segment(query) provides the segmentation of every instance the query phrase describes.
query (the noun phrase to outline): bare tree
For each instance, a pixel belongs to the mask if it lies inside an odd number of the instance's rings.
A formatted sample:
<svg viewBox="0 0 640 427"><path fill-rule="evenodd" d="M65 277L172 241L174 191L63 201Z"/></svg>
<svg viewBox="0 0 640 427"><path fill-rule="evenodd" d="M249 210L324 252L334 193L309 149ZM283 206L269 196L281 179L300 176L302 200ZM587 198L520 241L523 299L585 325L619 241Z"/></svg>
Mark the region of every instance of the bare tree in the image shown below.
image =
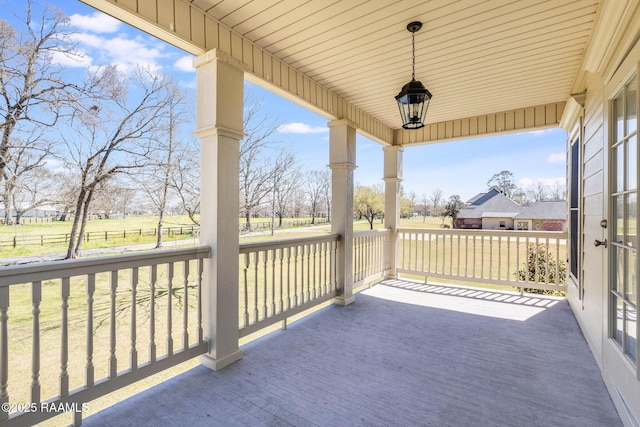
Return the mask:
<svg viewBox="0 0 640 427"><path fill-rule="evenodd" d="M12 199L12 205L16 213L16 223L21 225L23 215L28 212L54 201L54 189L57 184L53 173L42 167L39 167L31 169L20 175L20 179L16 181L16 185L11 195Z"/></svg>
<svg viewBox="0 0 640 427"><path fill-rule="evenodd" d="M164 219L172 187L172 177L177 167L176 163L179 159L176 152L184 147L180 143L178 134L181 125L188 122L188 112L186 106L186 98L173 81L168 80L166 85L167 101L165 111L161 112L161 125L155 128L157 145L155 150L150 153L150 162L142 171L137 180L145 192L158 215L156 238L156 248L163 248L163 237Z"/></svg>
<svg viewBox="0 0 640 427"><path fill-rule="evenodd" d="M549 188L549 196L551 200L555 201L559 201L566 200L566 184L562 181L557 181Z"/></svg>
<svg viewBox="0 0 640 427"><path fill-rule="evenodd" d="M429 197L429 199L431 203L432 209L432 213L437 215L440 210L441 206L442 196L443 198L443 191L439 188L435 188L437 189L434 189Z"/></svg>
<svg viewBox="0 0 640 427"><path fill-rule="evenodd" d="M318 210L325 194L325 191L327 184L324 171L314 170L306 174L304 185L304 189L310 209L311 219L311 224L315 224L315 219L318 213Z"/></svg>
<svg viewBox="0 0 640 427"><path fill-rule="evenodd" d="M93 105L88 112L78 111L74 120L71 124L73 132L68 132L61 135L68 149L68 168L75 171L75 179L79 185L75 208L75 215L70 235L67 258L77 258L80 253L93 198L96 190L100 184L119 174L130 172L145 165L151 152L157 147L152 130L158 126L160 117L167 105L166 82L164 78L144 68L137 68L131 76L124 76L111 67L107 69L111 83L110 100ZM136 96L129 96L130 85Z"/></svg>
<svg viewBox="0 0 640 427"><path fill-rule="evenodd" d="M4 180L11 151L17 148L12 144L19 139L14 136L16 132L31 133L34 128L55 126L65 107L71 104L80 107L76 102L80 94L87 95L100 84L100 79L85 79L82 88L64 77L62 68L54 59L62 55L79 59L68 29L68 18L60 11L50 6L44 9L39 16L33 16L33 0L27 0L23 15L17 17L18 29L5 20L0 18L0 181Z"/></svg>
<svg viewBox="0 0 640 427"><path fill-rule="evenodd" d="M429 215L430 211L429 203L429 198L426 194L422 194L421 198L420 199L419 212L423 217L423 223L426 222L426 217Z"/></svg>
<svg viewBox="0 0 640 427"><path fill-rule="evenodd" d="M180 202L180 207L194 224L199 224L200 200L200 168L197 141L193 138L188 138L181 141L182 149L176 151L174 159L174 169L171 175L171 185Z"/></svg>
<svg viewBox="0 0 640 427"><path fill-rule="evenodd" d="M490 188L495 187L500 191L506 196L510 198L513 194L517 187L514 180L513 173L506 170L500 172L493 175L487 182L487 187Z"/></svg>
<svg viewBox="0 0 640 427"><path fill-rule="evenodd" d="M543 201L548 199L548 188L544 182L540 181L537 181L528 188L527 193L529 199L535 202L539 201Z"/></svg>
<svg viewBox="0 0 640 427"><path fill-rule="evenodd" d="M29 192L28 188L32 182L32 177L38 175L36 170L45 168L47 156L51 155L53 144L50 140L46 139L42 133L34 131L25 139L12 139L12 149L7 152L4 173L4 179L0 194L2 200L5 207L5 224L12 224L11 214L12 208L17 212L22 206L34 204L33 208L52 201L51 194L43 195L38 202L38 196L33 194L28 198L32 201L24 204L25 191ZM21 200L21 206L16 206L13 200ZM14 193L18 188L22 191L18 197Z"/></svg>
<svg viewBox="0 0 640 427"><path fill-rule="evenodd" d="M295 154L285 150L283 150L273 164L272 177L271 203L272 221L272 236L275 226L275 221L276 215L279 219L279 227L282 227L282 220L287 201L291 192L291 188L295 183L294 179L298 178L300 174Z"/></svg>
<svg viewBox="0 0 640 427"><path fill-rule="evenodd" d="M273 186L273 161L268 152L275 149L275 142L270 139L277 131L280 125L279 120L268 114L263 107L262 100L256 98L255 92L245 91L245 105L243 125L246 137L241 140L240 145L239 177L240 185L240 210L245 214L245 228L248 232L251 228L251 217L254 212L272 192Z"/></svg>
<svg viewBox="0 0 640 427"><path fill-rule="evenodd" d="M323 199L325 204L327 217L327 221L330 221L331 216L332 198L331 174L330 170L327 169L322 171L322 179L323 187L322 185L323 193Z"/></svg>

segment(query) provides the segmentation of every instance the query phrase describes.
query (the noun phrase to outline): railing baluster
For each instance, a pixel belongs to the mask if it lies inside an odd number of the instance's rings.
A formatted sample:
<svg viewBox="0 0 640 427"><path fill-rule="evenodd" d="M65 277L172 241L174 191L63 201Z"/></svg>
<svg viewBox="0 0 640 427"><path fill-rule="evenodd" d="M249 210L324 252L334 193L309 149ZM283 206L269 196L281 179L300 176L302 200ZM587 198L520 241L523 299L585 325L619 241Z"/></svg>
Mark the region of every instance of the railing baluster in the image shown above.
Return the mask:
<svg viewBox="0 0 640 427"><path fill-rule="evenodd" d="M312 244L313 250L313 299L317 299L317 284L318 286L317 277L317 245L318 244L314 243Z"/></svg>
<svg viewBox="0 0 640 427"><path fill-rule="evenodd" d="M275 293L276 284L275 279L275 273L276 255L276 251L277 250L273 249L269 252L271 252L271 266L272 270L271 275L272 280L271 287L271 315L275 315L276 312Z"/></svg>
<svg viewBox="0 0 640 427"><path fill-rule="evenodd" d="M93 358L94 316L93 311L95 287L95 273L90 273L87 278L87 328L86 332L87 334L86 339L87 349L85 373L85 386L90 387L94 385L94 369Z"/></svg>
<svg viewBox="0 0 640 427"><path fill-rule="evenodd" d="M311 251L312 246L310 244L306 244L308 245L305 245L306 249L307 261L307 280L306 297L306 301L310 301L311 299L311 285L312 287L311 278L311 272L312 266L311 255L312 249Z"/></svg>
<svg viewBox="0 0 640 427"><path fill-rule="evenodd" d="M549 261L551 253L550 250L549 244L549 240L548 236L545 240L546 263L545 268L545 283L549 285L549 272L550 274L549 267Z"/></svg>
<svg viewBox="0 0 640 427"><path fill-rule="evenodd" d="M32 371L31 394L31 403L40 403L40 398L41 387L39 379L40 371L40 305L42 296L41 287L41 281L32 282L32 312L33 316L32 335Z"/></svg>
<svg viewBox="0 0 640 427"><path fill-rule="evenodd" d="M499 281L501 278L501 267L502 261L501 257L502 243L502 237L504 236L498 236L498 264L497 266L498 270L497 277L496 277Z"/></svg>
<svg viewBox="0 0 640 427"><path fill-rule="evenodd" d="M9 296L9 286L4 287L0 287L0 404L8 403L9 399L8 388L8 320ZM8 419L9 412L0 410L0 420L4 420Z"/></svg>
<svg viewBox="0 0 640 427"><path fill-rule="evenodd" d="M284 308L284 294L283 287L284 289L283 272L283 258L284 248L279 248L278 252L279 262L279 312L283 312Z"/></svg>
<svg viewBox="0 0 640 427"><path fill-rule="evenodd" d="M156 351L157 351L155 339L155 302L156 294L157 272L157 265L155 264L151 266L150 277L150 338L149 349L150 359L151 363L156 361Z"/></svg>
<svg viewBox="0 0 640 427"><path fill-rule="evenodd" d="M248 271L250 263L250 253L244 253L244 266L243 270L244 284L244 308L243 312L244 316L244 326L249 325L249 321L248 298Z"/></svg>
<svg viewBox="0 0 640 427"><path fill-rule="evenodd" d="M253 252L254 268L254 295L253 293L254 299L254 310L253 323L257 322L259 319L258 301L259 287L258 289L259 281L259 276L258 272L259 268L259 251Z"/></svg>
<svg viewBox="0 0 640 427"><path fill-rule="evenodd" d="M492 274L493 270L493 246L494 236L489 235L489 277L487 277L491 280L493 278Z"/></svg>
<svg viewBox="0 0 640 427"><path fill-rule="evenodd" d="M117 367L116 344L116 292L118 284L118 270L111 271L110 304L110 345L109 368L109 379L117 377Z"/></svg>
<svg viewBox="0 0 640 427"><path fill-rule="evenodd" d="M183 314L183 350L187 350L189 347L188 318L189 311L188 308L188 291L190 268L189 261L185 260L183 268L184 291Z"/></svg>
<svg viewBox="0 0 640 427"><path fill-rule="evenodd" d="M535 239L535 260L536 258L535 267L535 282L538 283L539 281L539 262L536 261L540 258L540 253L539 240L537 236Z"/></svg>
<svg viewBox="0 0 640 427"><path fill-rule="evenodd" d="M133 267L131 273L131 320L130 333L131 337L130 350L130 369L133 370L137 369L137 354L136 343L137 339L136 322L137 292L138 278L139 272L137 267Z"/></svg>
<svg viewBox="0 0 640 427"><path fill-rule="evenodd" d="M327 265L326 260L326 242L322 242L321 245L320 259L321 263L320 272L321 294L324 295L327 293L327 285L326 281L327 277L326 270Z"/></svg>
<svg viewBox="0 0 640 427"><path fill-rule="evenodd" d="M483 234L481 237L481 270L480 275L481 273L481 278L484 279L484 257L485 241L485 237Z"/></svg>
<svg viewBox="0 0 640 427"><path fill-rule="evenodd" d="M473 237L473 276L475 279L476 275L476 267L477 263L476 261L477 257L476 248L477 234L474 234Z"/></svg>
<svg viewBox="0 0 640 427"><path fill-rule="evenodd" d="M298 294L298 247L297 245L292 248L293 249L294 269L293 273L294 279L294 306L298 306L299 305Z"/></svg>
<svg viewBox="0 0 640 427"><path fill-rule="evenodd" d="M434 234L435 240L434 244L435 248L435 268L433 272L437 274L438 274L439 256L440 258L438 243L439 245L439 234L435 233Z"/></svg>
<svg viewBox="0 0 640 427"><path fill-rule="evenodd" d="M263 256L263 260L262 264L263 268L263 278L264 280L263 285L262 306L263 318L268 318L267 307L268 283L268 273L267 269L268 261L268 255L270 251L266 250L262 252Z"/></svg>
<svg viewBox="0 0 640 427"><path fill-rule="evenodd" d="M70 293L70 277L63 277L61 281L61 297L62 301L61 306L61 358L60 368L61 370L60 377L59 397L64 397L68 396L69 392L68 359L68 301Z"/></svg>
<svg viewBox="0 0 640 427"><path fill-rule="evenodd" d="M465 277L468 277L468 254L469 250L468 239L469 235L465 235L465 270L464 268L465 274L464 272Z"/></svg>
<svg viewBox="0 0 640 427"><path fill-rule="evenodd" d="M507 239L507 273L506 280L510 280L511 274L511 247L511 237L510 235ZM517 270L517 266L516 264L516 268Z"/></svg>
<svg viewBox="0 0 640 427"><path fill-rule="evenodd" d="M560 239L556 238L555 237L556 253L556 265L555 280L555 284L558 285L560 284L560 277L559 279L560 273L559 269L560 267L560 262L561 262L559 253Z"/></svg>
<svg viewBox="0 0 640 427"><path fill-rule="evenodd" d="M305 246L304 244L300 246L301 250L300 252L301 264L301 293L300 297L301 303L302 303L306 302L305 295L305 254L306 244Z"/></svg>
<svg viewBox="0 0 640 427"><path fill-rule="evenodd" d="M452 234L450 235L449 236L449 275L454 275L453 268L453 263L454 243L454 235Z"/></svg>
<svg viewBox="0 0 640 427"><path fill-rule="evenodd" d="M173 326L172 317L173 300L172 302L173 291L174 269L174 263L169 261L168 266L168 276L167 309L167 344L166 342L167 350L167 355L169 356L173 355L173 342L172 330Z"/></svg>
<svg viewBox="0 0 640 427"><path fill-rule="evenodd" d="M203 259L197 259L198 265L197 288L197 311L198 333L198 342L199 344L203 342L202 312L202 283L203 267L204 263Z"/></svg>
<svg viewBox="0 0 640 427"><path fill-rule="evenodd" d="M460 253L461 248L460 241L460 236L458 233L457 238L457 273L456 273L459 277L461 274L461 256L460 258L461 252Z"/></svg>
<svg viewBox="0 0 640 427"><path fill-rule="evenodd" d="M291 285L291 248L285 248L287 252L286 258L287 260L287 309L291 309L291 298L292 294Z"/></svg>

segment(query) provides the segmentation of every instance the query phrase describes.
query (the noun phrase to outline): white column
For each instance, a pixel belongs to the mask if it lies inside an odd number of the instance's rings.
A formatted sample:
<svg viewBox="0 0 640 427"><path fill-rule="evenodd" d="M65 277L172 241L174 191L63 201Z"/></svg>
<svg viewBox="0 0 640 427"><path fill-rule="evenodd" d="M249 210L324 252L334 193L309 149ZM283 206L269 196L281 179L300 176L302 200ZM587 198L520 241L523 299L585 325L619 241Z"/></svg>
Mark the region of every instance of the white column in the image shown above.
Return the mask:
<svg viewBox="0 0 640 427"><path fill-rule="evenodd" d="M385 264L388 265L388 271L385 277L394 278L398 277L396 269L398 248L397 231L400 225L400 190L402 179L402 173L403 161L402 157L403 151L403 147L394 145L383 148L384 156L385 207L385 214L384 218L385 228L390 229L390 239L385 252Z"/></svg>
<svg viewBox="0 0 640 427"><path fill-rule="evenodd" d="M214 370L220 369L240 359L243 355L238 346L239 250L238 219L239 215L239 142L243 136L243 101L244 75L242 69L225 55L214 50L194 59L194 65L197 70L196 134L201 140L201 206L200 243L212 247L212 258L205 260L203 278L202 301L204 333L210 344L209 352L200 358L202 364Z"/></svg>
<svg viewBox="0 0 640 427"><path fill-rule="evenodd" d="M354 301L353 292L353 273L352 269L353 261L353 218L354 170L356 166L356 128L346 120L337 120L329 123L330 133L330 167L332 171L332 200L331 227L332 233L340 235L336 270L338 283L339 294L334 300L335 304L348 305Z"/></svg>

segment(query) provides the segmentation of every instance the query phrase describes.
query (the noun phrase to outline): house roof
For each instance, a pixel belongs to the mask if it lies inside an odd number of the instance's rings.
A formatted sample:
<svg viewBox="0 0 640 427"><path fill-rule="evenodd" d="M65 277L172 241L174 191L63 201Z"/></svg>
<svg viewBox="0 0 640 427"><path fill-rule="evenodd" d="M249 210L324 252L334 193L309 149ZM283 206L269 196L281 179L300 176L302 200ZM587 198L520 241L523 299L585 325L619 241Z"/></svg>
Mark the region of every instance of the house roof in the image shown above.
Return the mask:
<svg viewBox="0 0 640 427"><path fill-rule="evenodd" d="M511 2L466 0L457 2L419 0L390 2L386 0L335 0L302 2L298 0L165 0L161 3L105 0L82 0L87 3L195 55L215 50L229 56L245 71L246 78L307 107L330 119L349 119L366 135L381 143L406 145L557 126L570 96L586 58L595 63L590 52L599 15L607 3L600 0L576 0L569 2L533 0ZM424 27L415 34L415 78L423 83L433 95L427 114L425 128L411 131L402 129L395 96L412 76L412 38L406 27L411 21L421 21Z"/></svg>
<svg viewBox="0 0 640 427"><path fill-rule="evenodd" d="M511 217L521 212L522 207L506 196L495 189L491 189L488 193L479 193L483 196L479 195L473 198L473 204L461 210L458 216L460 218L480 218L485 217L491 213L505 213L500 217L506 216Z"/></svg>
<svg viewBox="0 0 640 427"><path fill-rule="evenodd" d="M481 217L484 218L514 218L520 214L519 212L484 212Z"/></svg>
<svg viewBox="0 0 640 427"><path fill-rule="evenodd" d="M517 219L530 219L534 220L538 219L559 220L566 220L567 210L567 205L566 201L538 201L529 206L528 206L517 215Z"/></svg>

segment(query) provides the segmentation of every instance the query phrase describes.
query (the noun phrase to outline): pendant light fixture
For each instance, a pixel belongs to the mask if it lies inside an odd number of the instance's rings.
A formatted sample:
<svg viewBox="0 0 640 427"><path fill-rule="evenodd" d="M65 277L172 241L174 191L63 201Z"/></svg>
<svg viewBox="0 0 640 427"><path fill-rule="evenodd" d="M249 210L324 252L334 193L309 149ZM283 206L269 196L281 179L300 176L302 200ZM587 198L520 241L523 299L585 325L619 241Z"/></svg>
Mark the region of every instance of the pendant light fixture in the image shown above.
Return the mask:
<svg viewBox="0 0 640 427"><path fill-rule="evenodd" d="M422 28L422 22L412 22L407 25L407 30L412 33L412 80L402 87L401 91L395 98L398 104L403 124L402 127L406 129L418 129L424 127L424 121L432 95L421 82L415 80L415 43L414 39L415 33Z"/></svg>

